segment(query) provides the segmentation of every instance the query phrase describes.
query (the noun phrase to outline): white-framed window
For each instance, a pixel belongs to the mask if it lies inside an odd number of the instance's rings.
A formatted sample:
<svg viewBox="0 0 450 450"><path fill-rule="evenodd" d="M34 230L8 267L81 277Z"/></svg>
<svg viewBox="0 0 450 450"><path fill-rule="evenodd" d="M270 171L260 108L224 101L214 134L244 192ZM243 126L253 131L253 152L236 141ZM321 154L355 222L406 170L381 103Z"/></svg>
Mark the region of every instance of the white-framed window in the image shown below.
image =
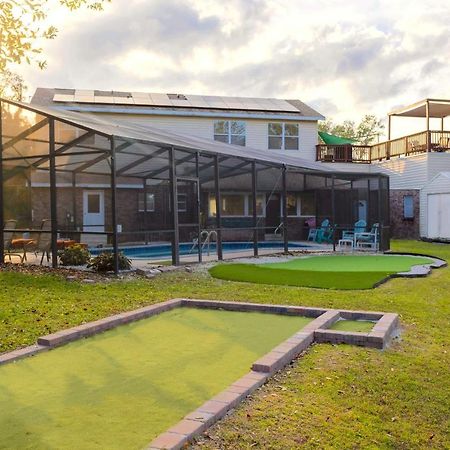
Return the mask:
<svg viewBox="0 0 450 450"><path fill-rule="evenodd" d="M243 121L218 120L214 122L214 140L219 141L230 144L244 146L246 145L246 123Z"/></svg>
<svg viewBox="0 0 450 450"><path fill-rule="evenodd" d="M178 212L187 212L187 194L183 193L177 193L177 204ZM171 198L172 197L168 197L169 203L169 211L172 211Z"/></svg>
<svg viewBox="0 0 450 450"><path fill-rule="evenodd" d="M413 219L414 217L414 199L413 195L405 195L403 198L403 218L406 219Z"/></svg>
<svg viewBox="0 0 450 450"><path fill-rule="evenodd" d="M253 203L252 194L244 193L225 193L221 193L221 213L222 217L251 217L253 214ZM257 194L256 198L257 216L264 217L266 212L265 203L265 194ZM209 217L216 217L216 203L214 194L209 194Z"/></svg>
<svg viewBox="0 0 450 450"><path fill-rule="evenodd" d="M268 123L268 149L281 150L299 150L299 125L295 123Z"/></svg>
<svg viewBox="0 0 450 450"><path fill-rule="evenodd" d="M177 196L177 200L178 212L186 212L187 210L187 194L182 193L178 193Z"/></svg>
<svg viewBox="0 0 450 450"><path fill-rule="evenodd" d="M288 193L286 202L287 206L287 215L290 217L311 216L315 216L315 205L314 194L308 193ZM280 217L283 214L282 209L282 205L281 205Z"/></svg>
<svg viewBox="0 0 450 450"><path fill-rule="evenodd" d="M146 202L145 200L144 193L139 191L138 196L138 211L141 212L154 212L155 210L155 194L153 193L146 193Z"/></svg>
<svg viewBox="0 0 450 450"><path fill-rule="evenodd" d="M292 216L296 217L301 215L301 202L300 197L294 194L289 194L288 193L286 202L287 206L287 215L292 217Z"/></svg>

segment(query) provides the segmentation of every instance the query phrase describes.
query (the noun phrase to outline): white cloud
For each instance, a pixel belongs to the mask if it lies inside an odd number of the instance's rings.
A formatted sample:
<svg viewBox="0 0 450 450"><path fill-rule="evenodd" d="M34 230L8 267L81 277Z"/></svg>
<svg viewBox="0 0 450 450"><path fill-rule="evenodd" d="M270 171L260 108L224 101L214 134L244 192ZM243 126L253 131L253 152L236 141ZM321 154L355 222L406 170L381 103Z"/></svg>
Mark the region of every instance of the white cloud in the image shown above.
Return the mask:
<svg viewBox="0 0 450 450"><path fill-rule="evenodd" d="M60 22L60 34L55 41L45 44L50 67L43 72L27 67L20 68L32 86L52 86L109 89L124 89L251 96L274 96L284 98L299 98L316 106L323 114L341 118L356 118L366 113L384 114L393 107L425 97L449 97L450 11L447 1L370 0L364 1L302 0L114 0L102 13L87 12L67 13L55 8L52 19Z"/></svg>

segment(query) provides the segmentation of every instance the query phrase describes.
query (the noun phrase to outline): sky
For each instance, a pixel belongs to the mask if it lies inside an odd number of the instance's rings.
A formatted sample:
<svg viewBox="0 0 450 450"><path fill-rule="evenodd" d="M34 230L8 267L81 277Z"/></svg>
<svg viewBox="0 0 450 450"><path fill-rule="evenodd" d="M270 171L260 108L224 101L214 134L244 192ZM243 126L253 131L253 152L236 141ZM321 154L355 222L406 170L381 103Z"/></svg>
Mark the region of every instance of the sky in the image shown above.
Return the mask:
<svg viewBox="0 0 450 450"><path fill-rule="evenodd" d="M44 54L49 65L43 72L34 66L23 65L19 69L30 87L28 94L33 93L35 87L50 87L264 97L300 99L336 121L347 119L357 120L365 114L374 114L381 117L394 108L426 98L450 98L450 13L449 0L123 0L112 0L102 12L84 11L70 12L58 6L57 0L50 0L48 23L58 26L59 34L55 40L44 42Z"/></svg>

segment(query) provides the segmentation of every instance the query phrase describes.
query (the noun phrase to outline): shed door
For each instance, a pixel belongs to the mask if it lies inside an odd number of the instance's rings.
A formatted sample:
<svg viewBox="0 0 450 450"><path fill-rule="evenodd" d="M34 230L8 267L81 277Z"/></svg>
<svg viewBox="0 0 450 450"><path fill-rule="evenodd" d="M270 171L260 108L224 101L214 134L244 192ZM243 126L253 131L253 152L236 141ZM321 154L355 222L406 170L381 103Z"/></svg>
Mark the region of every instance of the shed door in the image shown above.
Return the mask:
<svg viewBox="0 0 450 450"><path fill-rule="evenodd" d="M445 193L441 194L429 194L427 198L428 206L428 237L433 238L450 239L450 193Z"/></svg>

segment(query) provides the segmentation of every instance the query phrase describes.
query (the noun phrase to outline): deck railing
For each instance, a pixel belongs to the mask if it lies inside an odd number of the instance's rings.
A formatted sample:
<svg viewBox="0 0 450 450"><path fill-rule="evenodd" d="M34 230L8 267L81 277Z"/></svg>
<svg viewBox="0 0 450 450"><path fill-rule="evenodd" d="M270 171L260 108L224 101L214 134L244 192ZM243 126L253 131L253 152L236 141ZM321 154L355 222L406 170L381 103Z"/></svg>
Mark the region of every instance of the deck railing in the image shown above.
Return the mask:
<svg viewBox="0 0 450 450"><path fill-rule="evenodd" d="M317 155L316 160L324 162L364 163L368 163L385 160L395 157L407 156L429 152L443 152L450 151L450 131L425 131L369 146L345 144L347 145L316 145Z"/></svg>
<svg viewBox="0 0 450 450"><path fill-rule="evenodd" d="M349 145L317 145L317 160L325 162L342 162L346 163L351 162L366 163L370 163L370 146L354 145L347 144Z"/></svg>

